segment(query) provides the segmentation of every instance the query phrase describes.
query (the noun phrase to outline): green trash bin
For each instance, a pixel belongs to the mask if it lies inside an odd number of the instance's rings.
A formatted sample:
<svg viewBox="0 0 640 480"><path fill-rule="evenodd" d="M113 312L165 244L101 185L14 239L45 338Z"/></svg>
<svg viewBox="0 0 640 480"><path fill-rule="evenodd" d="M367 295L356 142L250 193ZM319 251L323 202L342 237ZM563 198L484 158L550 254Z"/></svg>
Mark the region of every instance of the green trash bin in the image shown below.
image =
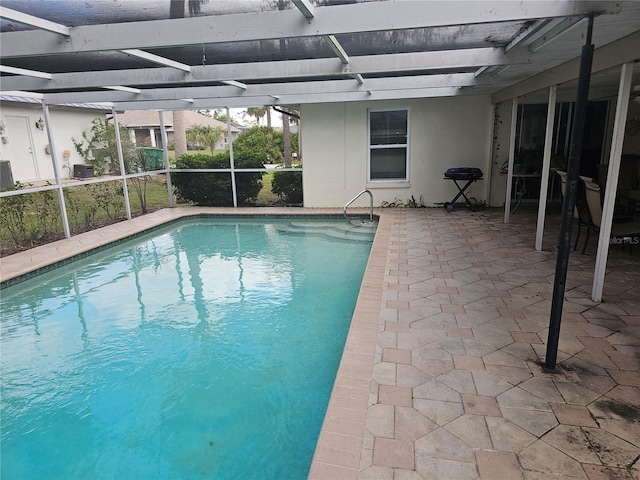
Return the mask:
<svg viewBox="0 0 640 480"><path fill-rule="evenodd" d="M143 153L145 157L146 169L149 170L156 170L164 168L164 164L163 151L162 149L147 147L141 147L140 149Z"/></svg>

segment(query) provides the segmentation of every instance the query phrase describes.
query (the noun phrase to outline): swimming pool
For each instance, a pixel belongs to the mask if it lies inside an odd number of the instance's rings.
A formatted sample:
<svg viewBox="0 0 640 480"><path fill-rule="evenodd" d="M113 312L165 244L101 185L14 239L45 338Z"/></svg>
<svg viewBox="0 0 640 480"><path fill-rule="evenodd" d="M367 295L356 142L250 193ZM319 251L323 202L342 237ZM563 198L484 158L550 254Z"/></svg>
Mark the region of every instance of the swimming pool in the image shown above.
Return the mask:
<svg viewBox="0 0 640 480"><path fill-rule="evenodd" d="M370 244L365 235L337 233L325 224L309 225L307 220L214 219L185 220L6 289L2 291L2 478L306 478L369 253Z"/></svg>

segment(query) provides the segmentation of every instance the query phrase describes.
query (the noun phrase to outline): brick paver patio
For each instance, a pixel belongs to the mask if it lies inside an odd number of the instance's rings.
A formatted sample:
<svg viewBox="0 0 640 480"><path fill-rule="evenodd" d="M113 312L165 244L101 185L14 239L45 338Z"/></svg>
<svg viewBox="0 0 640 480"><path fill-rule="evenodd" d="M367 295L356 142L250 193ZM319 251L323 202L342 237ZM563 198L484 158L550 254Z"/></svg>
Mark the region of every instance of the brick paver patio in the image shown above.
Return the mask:
<svg viewBox="0 0 640 480"><path fill-rule="evenodd" d="M516 479L539 480L564 479L640 479L640 251L632 255L613 245L602 304L590 301L595 249L593 236L588 255L571 253L558 355L559 373L545 373L540 365L544 362L555 265L556 218L550 217L543 252L534 251L535 215L526 211L512 216L512 224L502 224L502 211L490 210L474 213L463 209L450 214L442 209L390 209L382 215L376 242L310 476L314 479ZM367 416L360 422L362 408Z"/></svg>

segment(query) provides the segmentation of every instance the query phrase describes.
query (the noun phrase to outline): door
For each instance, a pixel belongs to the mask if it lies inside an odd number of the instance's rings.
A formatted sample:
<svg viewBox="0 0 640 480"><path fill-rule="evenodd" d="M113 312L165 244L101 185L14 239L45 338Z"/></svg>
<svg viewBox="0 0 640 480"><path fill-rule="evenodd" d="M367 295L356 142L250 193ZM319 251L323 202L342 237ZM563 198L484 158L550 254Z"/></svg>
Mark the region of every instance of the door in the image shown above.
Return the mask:
<svg viewBox="0 0 640 480"><path fill-rule="evenodd" d="M9 154L6 159L10 161L14 181L26 182L25 181L39 180L39 173L34 152L33 143L31 133L29 118L25 116L11 116L7 115L5 118L6 129L9 142L8 146Z"/></svg>

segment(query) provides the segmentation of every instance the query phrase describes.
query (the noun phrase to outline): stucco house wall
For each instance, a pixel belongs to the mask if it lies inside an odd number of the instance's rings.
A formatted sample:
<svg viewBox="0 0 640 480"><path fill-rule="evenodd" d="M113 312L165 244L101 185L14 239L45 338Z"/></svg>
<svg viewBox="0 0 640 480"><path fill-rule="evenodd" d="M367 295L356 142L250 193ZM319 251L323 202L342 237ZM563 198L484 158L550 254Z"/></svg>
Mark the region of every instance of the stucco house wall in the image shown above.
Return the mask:
<svg viewBox="0 0 640 480"><path fill-rule="evenodd" d="M358 193L366 188L373 192L375 206L398 199L405 202L412 197L428 206L434 206L451 200L458 191L452 181L443 179L443 172L450 167L480 167L488 176L490 172L492 108L489 97L483 96L435 98L410 100L357 102L349 103L311 104L302 106L302 149L304 153L304 170L303 177L304 203L306 207L341 207ZM409 108L409 182L367 182L367 121L369 109L394 109ZM475 182L466 193L481 202L487 199L487 181ZM368 198L363 196L353 206L368 206Z"/></svg>
<svg viewBox="0 0 640 480"><path fill-rule="evenodd" d="M46 127L42 130L36 127L36 122L45 118L40 104L6 102L2 102L0 117L0 159L10 162L13 180L25 183L41 180L54 180L54 173ZM54 144L62 178L69 178L73 176L73 165L85 163L73 146L72 138L80 139L83 131L91 128L92 121L98 117L104 118L104 112L86 108L62 109L51 106L50 111ZM65 150L69 156L65 158Z"/></svg>

